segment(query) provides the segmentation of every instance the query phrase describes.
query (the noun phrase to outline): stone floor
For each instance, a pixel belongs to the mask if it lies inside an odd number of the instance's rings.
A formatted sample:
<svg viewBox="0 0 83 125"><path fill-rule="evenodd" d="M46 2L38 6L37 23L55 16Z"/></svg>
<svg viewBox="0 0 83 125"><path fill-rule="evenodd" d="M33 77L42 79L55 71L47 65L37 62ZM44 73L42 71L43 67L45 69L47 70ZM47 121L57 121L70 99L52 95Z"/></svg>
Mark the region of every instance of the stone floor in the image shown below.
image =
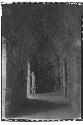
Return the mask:
<svg viewBox="0 0 83 125"><path fill-rule="evenodd" d="M64 97L64 94L58 91L56 92L44 93L42 94L30 95L28 98L32 100L33 99L38 100L51 102L58 103L66 103L67 102L68 104L68 99Z"/></svg>
<svg viewBox="0 0 83 125"><path fill-rule="evenodd" d="M76 118L76 117L72 110L68 100L63 96L57 95L55 94L57 93L51 93L49 94L38 94L34 96L31 95L29 99L27 99L22 105L21 104L19 108L14 111L15 112L11 114L11 118L24 119L71 119Z"/></svg>

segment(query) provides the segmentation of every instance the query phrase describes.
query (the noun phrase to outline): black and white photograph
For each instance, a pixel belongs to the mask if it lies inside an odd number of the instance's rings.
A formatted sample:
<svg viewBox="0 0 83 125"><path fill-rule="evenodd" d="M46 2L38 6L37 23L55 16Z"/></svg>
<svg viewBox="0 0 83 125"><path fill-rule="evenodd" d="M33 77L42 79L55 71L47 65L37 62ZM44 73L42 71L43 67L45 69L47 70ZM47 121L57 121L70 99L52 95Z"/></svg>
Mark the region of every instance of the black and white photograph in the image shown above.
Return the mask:
<svg viewBox="0 0 83 125"><path fill-rule="evenodd" d="M81 119L81 42L82 38L83 18L83 4L77 3L73 4L69 3L60 3L56 2L54 3L50 2L45 3L41 2L37 3L37 2L19 2L15 3L8 4L10 3L1 4L2 9L1 26L1 115L2 113L1 119L4 120L11 120L9 119L18 120L56 120L77 119Z"/></svg>

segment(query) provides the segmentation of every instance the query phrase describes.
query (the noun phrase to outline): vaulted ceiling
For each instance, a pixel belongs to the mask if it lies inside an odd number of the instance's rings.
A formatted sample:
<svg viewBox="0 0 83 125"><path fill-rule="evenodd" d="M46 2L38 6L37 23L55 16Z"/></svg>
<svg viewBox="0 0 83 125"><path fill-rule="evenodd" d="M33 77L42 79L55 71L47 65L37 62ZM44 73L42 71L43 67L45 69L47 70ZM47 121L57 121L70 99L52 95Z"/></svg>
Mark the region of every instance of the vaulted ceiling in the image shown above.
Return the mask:
<svg viewBox="0 0 83 125"><path fill-rule="evenodd" d="M53 48L54 52L58 53L66 43L67 42L71 43L72 39L75 37L80 37L80 30L81 16L83 11L83 7L81 6L75 5L57 4L12 4L8 5L2 5L2 33L8 40L9 38L10 43L15 45L15 44L25 48L27 51L28 52L32 53L42 50L44 51L48 45L49 43L52 48Z"/></svg>

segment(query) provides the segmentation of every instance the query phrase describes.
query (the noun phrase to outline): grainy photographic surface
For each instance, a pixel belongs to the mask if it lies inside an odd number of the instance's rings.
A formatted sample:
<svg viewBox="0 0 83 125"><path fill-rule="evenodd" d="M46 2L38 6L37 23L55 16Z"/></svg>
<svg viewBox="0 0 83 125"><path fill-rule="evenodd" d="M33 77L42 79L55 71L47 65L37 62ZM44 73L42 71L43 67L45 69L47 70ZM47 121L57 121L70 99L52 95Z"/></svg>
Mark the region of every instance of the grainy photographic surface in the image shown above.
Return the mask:
<svg viewBox="0 0 83 125"><path fill-rule="evenodd" d="M12 3L10 4L2 4L2 35L2 89L2 120L10 119L39 120L47 119L52 120L58 120L80 118L81 116L81 24L83 13L83 5L79 4L59 3Z"/></svg>

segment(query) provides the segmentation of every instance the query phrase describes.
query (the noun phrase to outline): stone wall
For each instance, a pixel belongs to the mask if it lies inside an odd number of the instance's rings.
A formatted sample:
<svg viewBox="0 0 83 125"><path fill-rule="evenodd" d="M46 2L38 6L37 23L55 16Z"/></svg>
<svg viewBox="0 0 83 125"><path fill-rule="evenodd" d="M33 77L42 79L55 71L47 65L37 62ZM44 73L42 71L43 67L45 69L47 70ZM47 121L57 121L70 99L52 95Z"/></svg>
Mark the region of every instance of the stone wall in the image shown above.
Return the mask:
<svg viewBox="0 0 83 125"><path fill-rule="evenodd" d="M2 103L2 118L6 117L5 116L5 105L6 91L6 66L7 58L6 53L7 55L6 50L6 42L4 37L2 37L2 61L1 59L2 67L2 73L1 78L2 76L2 82L1 86L2 98L1 97Z"/></svg>
<svg viewBox="0 0 83 125"><path fill-rule="evenodd" d="M65 58L67 62L67 97L69 100L72 108L75 114L76 112L77 116L80 112L81 98L81 51L80 47L79 49L74 47L72 44L70 47L66 49L67 48L61 49L63 50L60 56L62 57L60 58Z"/></svg>
<svg viewBox="0 0 83 125"><path fill-rule="evenodd" d="M9 113L10 115L10 111L11 112L15 109L25 100L26 96L27 93L25 92L27 91L26 88L26 75L28 74L24 73L27 71L24 71L23 63L20 61L22 61L21 58L21 54L19 52L19 45L14 47L13 48L10 52L10 47L7 48L7 62L6 67L7 71L6 75L7 73L6 78L6 108L5 106L6 115L7 117ZM9 52L8 50L9 48ZM26 64L25 65L26 67Z"/></svg>

